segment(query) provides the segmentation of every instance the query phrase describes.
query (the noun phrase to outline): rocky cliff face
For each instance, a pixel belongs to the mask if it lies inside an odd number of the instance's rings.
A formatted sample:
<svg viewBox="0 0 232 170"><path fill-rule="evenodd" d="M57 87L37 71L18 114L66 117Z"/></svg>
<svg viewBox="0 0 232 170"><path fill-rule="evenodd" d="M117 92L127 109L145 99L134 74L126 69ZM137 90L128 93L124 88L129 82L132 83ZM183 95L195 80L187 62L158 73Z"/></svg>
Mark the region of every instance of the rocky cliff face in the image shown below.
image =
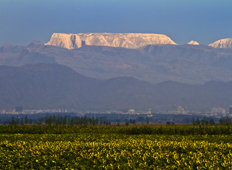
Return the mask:
<svg viewBox="0 0 232 170"><path fill-rule="evenodd" d="M221 39L217 41L216 41L213 43L209 44L209 46L216 48L232 48L232 38L228 38L224 39Z"/></svg>
<svg viewBox="0 0 232 170"><path fill-rule="evenodd" d="M136 48L148 45L169 44L176 44L175 42L171 40L168 36L160 34L153 34L131 33L86 33L72 34L58 33L54 33L51 38L49 42L44 45L50 45L57 46L69 49L73 49L82 47L83 44L87 45L106 46L115 47L132 48Z"/></svg>

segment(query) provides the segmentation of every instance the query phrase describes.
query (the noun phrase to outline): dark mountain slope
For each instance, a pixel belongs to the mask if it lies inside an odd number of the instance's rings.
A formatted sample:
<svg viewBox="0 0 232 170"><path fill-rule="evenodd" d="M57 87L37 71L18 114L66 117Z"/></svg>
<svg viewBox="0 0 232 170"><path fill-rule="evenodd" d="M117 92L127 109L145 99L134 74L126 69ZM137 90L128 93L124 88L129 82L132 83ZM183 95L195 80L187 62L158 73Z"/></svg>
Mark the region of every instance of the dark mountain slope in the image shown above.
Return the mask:
<svg viewBox="0 0 232 170"><path fill-rule="evenodd" d="M86 77L65 66L54 64L37 64L33 65L25 65L20 67L0 66L0 109L13 108L18 105L21 105L25 108L56 108L62 105L62 106L73 107L79 109L119 109L117 110L134 108L135 109L141 109L156 108L157 106L161 106L167 109L179 105L195 110L208 110L214 107L222 107L227 108L232 102L232 82L209 82L203 85L192 85L170 81L165 82L154 85L131 77L119 77L106 80L102 80Z"/></svg>
<svg viewBox="0 0 232 170"><path fill-rule="evenodd" d="M0 93L1 99L3 106L13 107L11 105L17 105L22 104L26 107L33 108L56 107L63 104L76 105L76 103L82 104L85 100L85 96L89 96L89 90L94 83L99 81L95 79L91 78L87 78L79 74L67 67L59 65L49 64L37 64L35 65L27 65L20 67L10 67L4 66L0 67Z"/></svg>

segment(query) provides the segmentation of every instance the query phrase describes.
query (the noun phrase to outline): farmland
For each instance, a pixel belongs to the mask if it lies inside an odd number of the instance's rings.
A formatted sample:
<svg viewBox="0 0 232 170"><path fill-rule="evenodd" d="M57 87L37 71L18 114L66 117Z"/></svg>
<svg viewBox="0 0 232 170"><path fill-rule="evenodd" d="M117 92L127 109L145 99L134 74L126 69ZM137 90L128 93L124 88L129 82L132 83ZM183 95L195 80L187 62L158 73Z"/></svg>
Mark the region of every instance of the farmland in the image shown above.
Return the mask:
<svg viewBox="0 0 232 170"><path fill-rule="evenodd" d="M166 126L162 127L150 126L117 127L109 126L40 126L25 126L27 125L20 126L0 125L0 169L93 169L231 169L232 165L231 159L232 159L232 130L231 126Z"/></svg>

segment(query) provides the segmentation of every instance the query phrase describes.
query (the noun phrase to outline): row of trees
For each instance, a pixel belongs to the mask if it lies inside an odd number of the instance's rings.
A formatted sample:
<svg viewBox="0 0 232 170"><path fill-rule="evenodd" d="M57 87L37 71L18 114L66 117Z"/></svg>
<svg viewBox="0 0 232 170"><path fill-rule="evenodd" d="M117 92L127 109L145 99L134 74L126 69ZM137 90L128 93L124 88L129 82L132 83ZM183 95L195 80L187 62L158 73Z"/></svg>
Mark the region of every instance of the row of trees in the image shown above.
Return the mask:
<svg viewBox="0 0 232 170"><path fill-rule="evenodd" d="M202 119L203 120L199 120L199 118L196 119L196 121L194 117L192 120L193 125L214 125L215 123L214 119L210 119L210 121ZM231 117L230 119L227 115L227 117L222 118L219 120L219 124L224 125L228 125L232 124Z"/></svg>
<svg viewBox="0 0 232 170"><path fill-rule="evenodd" d="M34 124L41 125L94 125L109 125L112 123L109 121L107 121L92 117L92 118L84 116L82 117L75 116L71 117L63 116L47 115L46 117L42 117L38 119L29 119L27 115L23 118L21 118L12 116L12 119L10 123L8 124L13 125L30 125ZM125 120L125 125L127 126L130 124L136 124L136 119L131 119L128 121L129 120ZM149 119L147 118L145 123L148 125L149 123ZM118 126L120 126L120 123L118 123ZM144 123L142 120L142 124Z"/></svg>
<svg viewBox="0 0 232 170"><path fill-rule="evenodd" d="M192 120L193 125L214 125L215 123L214 119L210 119L210 121L202 119L203 120L199 120L199 118L196 119L196 121L194 117Z"/></svg>
<svg viewBox="0 0 232 170"><path fill-rule="evenodd" d="M231 117L230 119L227 115L227 117L220 119L219 122L221 125L228 125L232 124Z"/></svg>
<svg viewBox="0 0 232 170"><path fill-rule="evenodd" d="M100 119L92 117L92 118L84 116L82 117L75 116L69 117L63 116L47 115L46 117L42 117L38 119L28 119L28 118L27 114L24 118L21 118L12 116L12 121L11 119L10 125L20 125L18 124L25 125L31 124L44 125L42 124L47 125L93 125L93 126L98 124L103 125L109 125L112 123L109 121L104 121ZM195 125L214 125L215 123L214 119L207 120L196 118L192 118L192 124ZM228 125L232 124L231 118L227 117L220 119L219 122L222 125ZM136 124L136 120L134 119L130 119L130 120L125 122L126 127L127 126L130 124ZM169 125L174 125L174 122L170 123L172 122L167 121L166 124ZM149 124L149 120L147 117L146 122L147 126ZM142 123L143 125L143 120ZM119 122L118 125L119 127Z"/></svg>
<svg viewBox="0 0 232 170"><path fill-rule="evenodd" d="M28 118L27 114L24 118L22 118L16 117L15 119L13 115L11 120L10 125L26 125L30 124L45 125L93 125L93 126L98 124L102 125L108 125L112 123L107 121L98 120L98 118L93 118L95 117L89 118L91 117L87 118L86 116L80 117L74 116L76 117L69 117L63 116L65 117L59 116L51 115L37 119L28 119Z"/></svg>

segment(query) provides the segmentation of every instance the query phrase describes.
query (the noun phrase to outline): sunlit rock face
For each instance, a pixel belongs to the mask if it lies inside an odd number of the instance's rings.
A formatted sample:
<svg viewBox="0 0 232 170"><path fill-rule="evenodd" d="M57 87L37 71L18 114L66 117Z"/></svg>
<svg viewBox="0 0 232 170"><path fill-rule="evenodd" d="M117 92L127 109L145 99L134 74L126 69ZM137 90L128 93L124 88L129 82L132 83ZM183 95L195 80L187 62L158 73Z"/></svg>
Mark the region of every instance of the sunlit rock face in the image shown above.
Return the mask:
<svg viewBox="0 0 232 170"><path fill-rule="evenodd" d="M198 45L200 44L196 41L192 40L187 44L192 45Z"/></svg>
<svg viewBox="0 0 232 170"><path fill-rule="evenodd" d="M70 49L80 48L83 44L87 45L106 46L114 47L133 48L137 48L148 45L169 44L176 44L175 42L171 40L168 36L161 34L154 34L132 33L84 33L74 34L58 33L54 33L51 37L50 41L44 45L51 45L65 48Z"/></svg>
<svg viewBox="0 0 232 170"><path fill-rule="evenodd" d="M232 48L232 38L228 38L224 39L221 39L217 41L216 41L213 43L209 44L209 46L216 48Z"/></svg>

